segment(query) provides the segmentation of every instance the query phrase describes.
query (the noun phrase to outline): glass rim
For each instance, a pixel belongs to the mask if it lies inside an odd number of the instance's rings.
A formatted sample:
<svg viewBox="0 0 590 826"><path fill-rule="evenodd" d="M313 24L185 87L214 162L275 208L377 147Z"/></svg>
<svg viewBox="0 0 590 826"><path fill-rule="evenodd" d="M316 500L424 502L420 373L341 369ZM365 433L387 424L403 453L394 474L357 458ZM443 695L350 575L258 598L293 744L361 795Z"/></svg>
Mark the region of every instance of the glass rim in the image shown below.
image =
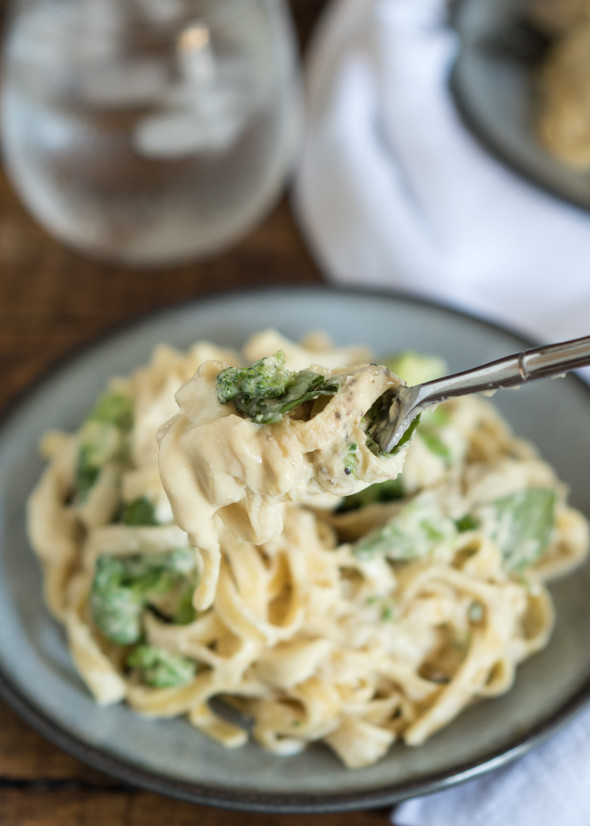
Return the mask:
<svg viewBox="0 0 590 826"><path fill-rule="evenodd" d="M97 26L95 20L80 20L78 14L80 6L75 0L17 0L9 9L7 30L28 7L41 6L56 10L56 19L52 20L47 19L35 21L35 32L37 36L44 34L61 37L75 35L84 43L98 43L109 40L117 42L145 44L171 42L182 36L183 32L192 25L205 25L209 28L223 29L257 6L270 11L276 0L190 0L192 8L174 18L151 22L142 21L134 22L130 18L120 17L109 25ZM62 15L64 9L72 14L69 18Z"/></svg>

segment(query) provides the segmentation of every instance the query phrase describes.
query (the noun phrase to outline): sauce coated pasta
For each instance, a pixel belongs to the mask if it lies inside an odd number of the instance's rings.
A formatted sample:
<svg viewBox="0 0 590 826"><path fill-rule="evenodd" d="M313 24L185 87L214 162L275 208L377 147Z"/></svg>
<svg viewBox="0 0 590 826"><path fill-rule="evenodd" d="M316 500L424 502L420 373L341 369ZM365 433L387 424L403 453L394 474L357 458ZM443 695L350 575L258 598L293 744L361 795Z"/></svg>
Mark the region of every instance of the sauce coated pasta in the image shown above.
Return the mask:
<svg viewBox="0 0 590 826"><path fill-rule="evenodd" d="M423 416L409 439L392 455L383 455L365 432L378 396L402 380L413 383L442 368L438 360L408 354L380 367L365 348L335 348L319 333L297 345L269 330L250 339L242 354L199 342L185 355L161 345L148 365L127 378L114 379L76 434L48 433L41 446L49 463L29 502L29 535L44 568L46 601L54 615L65 625L74 663L99 704L123 701L152 718L185 715L194 726L227 747L241 746L251 736L276 754L292 754L319 740L330 747L350 769L378 761L396 740L418 746L473 701L509 690L518 664L548 642L554 613L544 581L581 563L588 550L586 519L567 504L563 485L530 444L516 437L488 400L475 397L454 400ZM223 716L215 697L243 713L243 726Z"/></svg>

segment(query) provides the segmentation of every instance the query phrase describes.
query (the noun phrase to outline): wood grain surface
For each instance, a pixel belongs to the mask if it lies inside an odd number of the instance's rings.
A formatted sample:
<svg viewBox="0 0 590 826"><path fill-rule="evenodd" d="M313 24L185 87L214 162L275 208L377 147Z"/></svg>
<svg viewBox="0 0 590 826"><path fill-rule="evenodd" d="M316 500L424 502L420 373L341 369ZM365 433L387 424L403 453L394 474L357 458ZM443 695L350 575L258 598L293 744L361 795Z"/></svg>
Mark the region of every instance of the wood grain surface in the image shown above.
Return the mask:
<svg viewBox="0 0 590 826"><path fill-rule="evenodd" d="M85 258L57 243L32 220L11 189L4 176L0 176L0 408L4 408L55 361L108 330L158 308L211 293L249 286L295 283L316 283L322 280L297 229L286 194L250 236L221 255L182 266L149 271L112 266ZM136 790L95 771L51 745L19 719L9 708L0 702L0 826L156 826L193 826L236 826L253 823L263 826L285 826L303 821L307 826L332 826L345 822L349 826L388 823L388 811L311 816L257 815L201 807ZM324 5L323 0L290 0L302 50ZM7 4L0 0L0 14Z"/></svg>

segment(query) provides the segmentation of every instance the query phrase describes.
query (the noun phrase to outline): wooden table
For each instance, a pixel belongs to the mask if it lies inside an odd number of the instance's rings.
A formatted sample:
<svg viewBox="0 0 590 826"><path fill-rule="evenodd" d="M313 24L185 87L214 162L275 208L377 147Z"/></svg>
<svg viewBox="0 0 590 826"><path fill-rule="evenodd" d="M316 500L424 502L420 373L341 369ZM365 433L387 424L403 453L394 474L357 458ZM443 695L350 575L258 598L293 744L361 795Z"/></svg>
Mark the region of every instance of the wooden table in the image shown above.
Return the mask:
<svg viewBox="0 0 590 826"><path fill-rule="evenodd" d="M4 407L53 362L109 328L166 305L217 291L252 285L318 282L322 280L299 234L286 196L251 235L227 252L209 260L163 270L146 272L105 265L83 258L49 237L29 216L11 190L4 176L0 178L0 407ZM141 826L198 824L209 826L255 823L264 826L296 823L299 817L254 815L201 807L129 788L112 778L99 774L52 746L17 718L13 711L0 702L0 826L102 826ZM323 3L318 0L291 0L300 41L304 46ZM342 823L344 817L349 826L387 822L386 811L306 817L304 822L310 826Z"/></svg>

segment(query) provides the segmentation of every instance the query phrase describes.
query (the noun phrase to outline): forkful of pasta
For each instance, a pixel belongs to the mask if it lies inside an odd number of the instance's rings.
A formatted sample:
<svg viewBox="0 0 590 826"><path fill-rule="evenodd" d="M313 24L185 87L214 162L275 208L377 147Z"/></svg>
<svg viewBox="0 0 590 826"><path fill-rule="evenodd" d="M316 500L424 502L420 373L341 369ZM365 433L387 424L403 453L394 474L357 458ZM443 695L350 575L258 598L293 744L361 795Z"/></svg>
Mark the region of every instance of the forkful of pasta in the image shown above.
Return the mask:
<svg viewBox="0 0 590 826"><path fill-rule="evenodd" d="M490 393L503 388L515 387L540 378L559 377L572 370L590 365L590 335L582 338L537 347L461 372L412 386L400 385L387 390L380 398L367 433L383 452L388 453L409 439L422 412L452 398L484 392Z"/></svg>
<svg viewBox="0 0 590 826"><path fill-rule="evenodd" d="M404 467L410 441L421 411L452 398L518 385L535 378L557 375L590 363L590 336L582 339L536 348L453 376L408 387L396 373L401 371L373 362L330 368L313 364L306 370L290 370L283 348L242 368L215 361L203 363L193 378L176 393L180 412L158 430L160 475L177 523L204 557L194 605L202 611L213 601L222 558L218 534L219 521L243 540L261 546L282 534L285 504L296 502L327 507L374 484L397 478Z"/></svg>

